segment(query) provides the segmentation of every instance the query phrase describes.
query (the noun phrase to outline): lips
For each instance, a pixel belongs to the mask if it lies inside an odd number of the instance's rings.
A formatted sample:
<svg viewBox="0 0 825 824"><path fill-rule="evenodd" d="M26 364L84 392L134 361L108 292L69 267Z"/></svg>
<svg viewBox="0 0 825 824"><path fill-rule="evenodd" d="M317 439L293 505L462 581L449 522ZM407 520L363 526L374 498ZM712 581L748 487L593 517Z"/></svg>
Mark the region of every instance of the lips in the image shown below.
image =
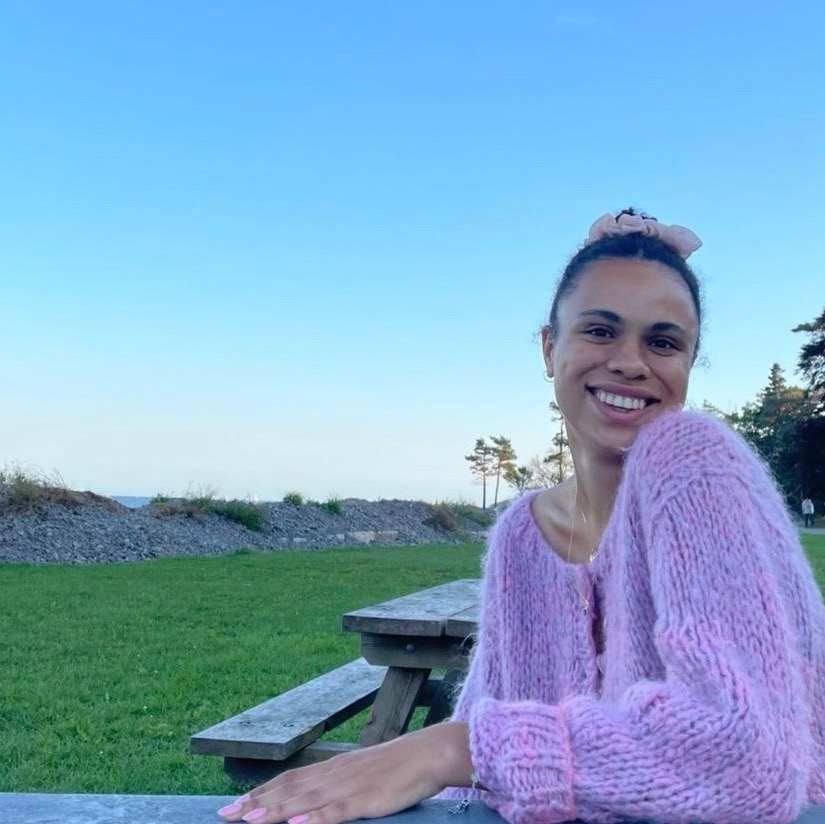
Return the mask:
<svg viewBox="0 0 825 824"><path fill-rule="evenodd" d="M591 389L592 394L601 402L612 407L625 410L641 410L647 406L657 402L654 398L644 398L632 397L611 392L600 389Z"/></svg>

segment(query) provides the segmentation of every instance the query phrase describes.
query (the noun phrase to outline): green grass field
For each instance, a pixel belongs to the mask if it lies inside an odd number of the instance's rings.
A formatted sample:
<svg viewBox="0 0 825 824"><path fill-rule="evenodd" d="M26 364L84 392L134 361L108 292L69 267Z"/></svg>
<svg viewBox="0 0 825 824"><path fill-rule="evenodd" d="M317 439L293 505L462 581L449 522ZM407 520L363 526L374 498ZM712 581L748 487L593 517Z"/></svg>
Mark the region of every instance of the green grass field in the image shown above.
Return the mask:
<svg viewBox="0 0 825 824"><path fill-rule="evenodd" d="M41 566L0 564L0 791L26 791L229 795L237 790L223 772L221 759L187 754L190 734L358 656L358 636L339 630L343 612L453 579L479 575L480 545L447 545L408 548L333 550L275 553L240 553L219 558L193 558L98 566ZM825 536L805 536L804 541L821 587L825 588ZM352 722L334 737L355 739L357 726Z"/></svg>
<svg viewBox="0 0 825 824"><path fill-rule="evenodd" d="M188 755L189 735L358 656L359 636L340 630L341 615L347 611L461 577L478 577L480 545L439 546L238 554L217 558L168 559L121 565L81 566L44 566L0 564L0 791L103 792L181 794L226 794L235 789L223 772L221 758ZM358 737L352 721L349 736Z"/></svg>

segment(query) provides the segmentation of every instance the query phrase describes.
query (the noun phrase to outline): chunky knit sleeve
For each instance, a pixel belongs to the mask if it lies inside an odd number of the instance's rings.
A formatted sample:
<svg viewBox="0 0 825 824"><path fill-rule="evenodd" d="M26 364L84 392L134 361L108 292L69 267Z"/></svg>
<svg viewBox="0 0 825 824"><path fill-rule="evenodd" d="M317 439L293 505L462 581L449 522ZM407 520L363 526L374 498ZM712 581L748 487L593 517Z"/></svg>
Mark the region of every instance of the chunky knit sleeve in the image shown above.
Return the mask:
<svg viewBox="0 0 825 824"><path fill-rule="evenodd" d="M488 550L484 560L483 587L480 600L481 618L479 625L482 630L476 640L467 676L463 684L453 715L453 720L468 721L471 708L483 697L498 697L501 693L501 674L494 651L500 646L500 619L498 594L500 585L500 565L503 548L507 543L511 527L512 515L506 511L492 531L488 544Z"/></svg>
<svg viewBox="0 0 825 824"><path fill-rule="evenodd" d="M554 705L479 697L469 715L472 758L479 779L492 793L494 806L516 824L560 822L575 819L604 822L629 819L726 824L751 821L784 823L794 820L806 800L806 782L811 766L810 708L805 700L804 677L774 559L777 551L801 555L797 537L771 479L744 443L725 427L699 414L666 414L641 433L628 459L616 506L624 509L627 524L622 537L647 567L656 617L652 642L665 670L662 679L638 681L612 702L580 694Z"/></svg>
<svg viewBox="0 0 825 824"><path fill-rule="evenodd" d="M467 722L475 705L484 698L498 698L502 695L500 659L496 652L501 645L500 620L501 573L502 557L512 538L514 518L522 521L529 512L529 504L521 500L520 505L512 506L499 518L489 536L487 552L485 556L480 604L479 634L475 641L467 675L462 684L451 720ZM483 797L482 792L450 787L443 791L439 797L461 799L468 797L477 799Z"/></svg>

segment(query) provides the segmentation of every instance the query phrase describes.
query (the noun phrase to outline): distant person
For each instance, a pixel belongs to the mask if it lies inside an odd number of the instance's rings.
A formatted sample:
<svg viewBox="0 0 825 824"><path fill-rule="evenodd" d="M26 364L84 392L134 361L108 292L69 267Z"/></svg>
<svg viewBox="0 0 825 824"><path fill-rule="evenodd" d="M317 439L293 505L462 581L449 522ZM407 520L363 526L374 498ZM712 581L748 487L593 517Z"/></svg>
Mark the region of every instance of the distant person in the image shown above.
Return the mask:
<svg viewBox="0 0 825 824"><path fill-rule="evenodd" d="M804 521L804 527L814 527L815 509L813 502L810 498L805 498L802 502L801 508Z"/></svg>
<svg viewBox="0 0 825 824"><path fill-rule="evenodd" d="M484 571L478 638L452 720L320 763L284 773L219 811L226 820L259 823L328 824L392 814L434 794L482 800L515 824L552 824L576 819L603 824L625 820L782 824L793 821L808 803L825 804L825 607L793 522L760 458L728 425L703 414L681 411L699 346L702 311L699 284L685 258L701 244L692 231L628 210L600 218L562 273L542 335L544 367L566 422L575 475L550 489L525 493L503 512L490 536Z"/></svg>

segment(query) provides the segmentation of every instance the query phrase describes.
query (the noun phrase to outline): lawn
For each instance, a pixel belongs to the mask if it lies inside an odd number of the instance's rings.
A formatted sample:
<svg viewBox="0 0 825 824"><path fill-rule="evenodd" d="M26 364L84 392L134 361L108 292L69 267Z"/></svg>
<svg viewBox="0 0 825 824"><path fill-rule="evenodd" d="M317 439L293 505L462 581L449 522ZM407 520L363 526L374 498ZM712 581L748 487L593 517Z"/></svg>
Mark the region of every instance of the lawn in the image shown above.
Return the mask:
<svg viewBox="0 0 825 824"><path fill-rule="evenodd" d="M349 610L458 578L479 576L480 545L446 545L421 547L236 554L218 558L166 559L124 565L56 566L0 564L0 791L22 791L223 794L235 791L218 758L188 755L189 735L360 655L358 635L340 631L341 615Z"/></svg>
<svg viewBox="0 0 825 824"><path fill-rule="evenodd" d="M340 617L346 611L457 578L478 576L481 547L477 545L234 554L219 558L166 559L131 564L91 566L37 566L0 563L0 791L202 794L231 794L237 790L223 772L221 759L187 754L190 734L358 656L358 636L340 631ZM821 587L825 588L825 536L806 535L803 539ZM357 735L352 722L341 737Z"/></svg>

